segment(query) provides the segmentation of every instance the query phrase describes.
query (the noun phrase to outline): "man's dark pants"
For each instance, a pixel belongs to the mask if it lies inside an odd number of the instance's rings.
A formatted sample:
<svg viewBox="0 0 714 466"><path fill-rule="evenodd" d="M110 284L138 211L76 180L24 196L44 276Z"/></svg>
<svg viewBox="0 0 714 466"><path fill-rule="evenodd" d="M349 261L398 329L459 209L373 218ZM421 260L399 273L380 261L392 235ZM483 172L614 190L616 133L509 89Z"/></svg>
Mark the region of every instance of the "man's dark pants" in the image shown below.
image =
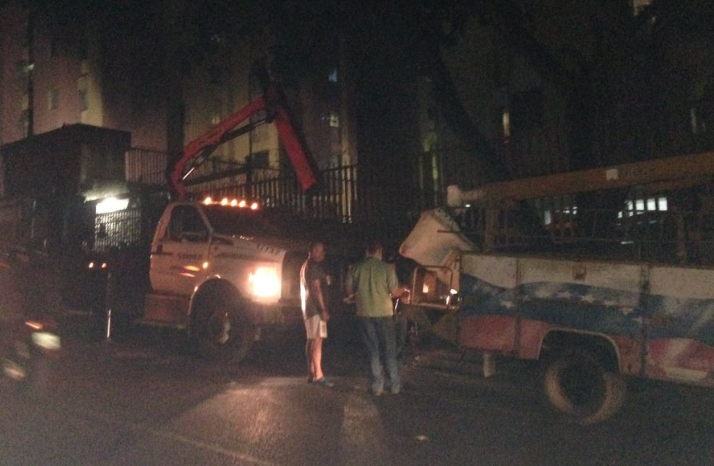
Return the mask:
<svg viewBox="0 0 714 466"><path fill-rule="evenodd" d="M395 323L392 317L381 317L375 318L359 317L360 328L363 342L367 350L370 362L371 378L371 389L373 393L381 393L385 386L385 371L386 373L386 387L394 393L398 393L400 389L400 381L396 355Z"/></svg>

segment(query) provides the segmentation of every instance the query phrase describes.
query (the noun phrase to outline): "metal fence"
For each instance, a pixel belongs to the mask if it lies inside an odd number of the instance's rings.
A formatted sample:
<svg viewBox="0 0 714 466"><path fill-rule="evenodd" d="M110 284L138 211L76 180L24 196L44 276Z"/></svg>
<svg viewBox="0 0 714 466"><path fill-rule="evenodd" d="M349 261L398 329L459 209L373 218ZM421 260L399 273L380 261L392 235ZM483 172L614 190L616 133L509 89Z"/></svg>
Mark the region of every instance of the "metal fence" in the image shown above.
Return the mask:
<svg viewBox="0 0 714 466"><path fill-rule="evenodd" d="M358 165L350 165L319 171L318 176L318 186L308 192L303 191L293 173L281 174L256 171L241 174L228 181L223 180L221 184L207 183L189 184L188 190L193 196L202 197L209 196L215 199L226 198L245 198L259 201L264 208L278 209L291 215L318 220L330 220L346 224L353 224L357 219L355 215L356 206L359 202L357 180Z"/></svg>
<svg viewBox="0 0 714 466"><path fill-rule="evenodd" d="M322 170L317 174L319 182L317 187L308 193L302 191L295 176L292 171L241 167L215 167L209 164L200 170L194 177L187 180L187 192L196 197L203 196L241 198L248 198L260 201L262 205L268 208L278 208L294 215L315 219L328 219L351 225L356 221L356 206L359 202L364 212L368 202L360 202L357 183L359 169L357 165L346 165ZM168 157L166 153L148 149L134 148L126 153L126 179L130 182L162 186L166 185L165 173Z"/></svg>
<svg viewBox="0 0 714 466"><path fill-rule="evenodd" d="M168 154L165 152L143 148L133 148L125 153L125 177L128 182L135 182L149 184L162 185L166 183L165 174L168 161Z"/></svg>
<svg viewBox="0 0 714 466"><path fill-rule="evenodd" d="M93 249L98 252L105 253L112 247L141 245L146 241L145 234L142 228L142 213L140 209L136 207L132 207L123 211L103 214L96 214L94 225L94 242Z"/></svg>
<svg viewBox="0 0 714 466"><path fill-rule="evenodd" d="M187 192L195 198L210 196L214 198L247 198L259 201L263 207L284 215L298 218L301 225L312 225L318 229L359 235L364 234L401 238L405 236L422 209L437 203L438 193L426 199L413 193L424 187L413 186L414 191L408 192L403 188L396 187L381 173L377 173L372 167L356 164L348 164L320 169L316 174L319 184L307 192L302 190L294 172L286 167L278 170L223 163L206 163L186 180ZM146 149L133 149L126 154L127 181L151 185L155 189L166 189L165 171L167 154Z"/></svg>

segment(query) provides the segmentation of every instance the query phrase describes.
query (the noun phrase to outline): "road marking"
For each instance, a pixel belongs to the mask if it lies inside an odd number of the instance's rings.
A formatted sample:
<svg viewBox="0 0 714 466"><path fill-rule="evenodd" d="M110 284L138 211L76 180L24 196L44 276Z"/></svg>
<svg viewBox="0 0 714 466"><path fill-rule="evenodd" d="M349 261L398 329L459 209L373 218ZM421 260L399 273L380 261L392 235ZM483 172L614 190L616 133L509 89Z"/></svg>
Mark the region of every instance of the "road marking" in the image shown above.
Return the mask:
<svg viewBox="0 0 714 466"><path fill-rule="evenodd" d="M155 437L178 442L192 446L198 449L205 450L225 456L241 462L265 466L279 466L279 463L275 463L235 450L223 447L215 443L209 443L194 439L168 430L162 427L153 427L148 424L140 422L124 421L114 419L103 413L92 410L73 410L72 414L81 419L98 420L104 423L123 426L138 433L143 433L151 435ZM123 446L120 455L125 456L132 448L137 449L146 444L145 439L140 442L134 441ZM65 415L69 414L66 409L61 412Z"/></svg>
<svg viewBox="0 0 714 466"><path fill-rule="evenodd" d="M350 464L359 465L383 463L385 459L391 457L391 453L384 441L388 438L379 411L371 399L363 393L350 394L343 408L343 413L341 451L341 464L349 465Z"/></svg>
<svg viewBox="0 0 714 466"><path fill-rule="evenodd" d="M244 462L248 462L252 464L268 466L278 466L278 464L261 459L250 455L226 448L216 444L211 444L197 440L178 434L166 431L162 429L156 429L140 424L130 426L134 429L143 431L160 438L179 442L190 445L197 448L210 451L216 453Z"/></svg>

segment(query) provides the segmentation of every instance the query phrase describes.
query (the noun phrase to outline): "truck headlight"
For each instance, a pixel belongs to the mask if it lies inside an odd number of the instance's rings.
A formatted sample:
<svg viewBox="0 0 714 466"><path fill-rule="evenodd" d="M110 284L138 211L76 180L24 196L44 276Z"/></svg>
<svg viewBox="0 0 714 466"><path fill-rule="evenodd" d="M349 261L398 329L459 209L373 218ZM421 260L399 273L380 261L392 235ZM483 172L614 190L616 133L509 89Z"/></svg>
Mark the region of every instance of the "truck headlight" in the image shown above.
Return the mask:
<svg viewBox="0 0 714 466"><path fill-rule="evenodd" d="M281 285L277 270L273 267L258 267L249 274L249 282L253 295L257 298L276 298L280 296L281 289Z"/></svg>

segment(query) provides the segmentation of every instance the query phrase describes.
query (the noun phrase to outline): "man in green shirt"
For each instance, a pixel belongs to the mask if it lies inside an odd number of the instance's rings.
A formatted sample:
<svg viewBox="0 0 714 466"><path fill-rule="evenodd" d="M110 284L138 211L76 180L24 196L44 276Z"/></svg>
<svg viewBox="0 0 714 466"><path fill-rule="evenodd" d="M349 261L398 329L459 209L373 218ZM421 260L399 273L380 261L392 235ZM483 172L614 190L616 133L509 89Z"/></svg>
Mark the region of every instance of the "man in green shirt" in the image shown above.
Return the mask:
<svg viewBox="0 0 714 466"><path fill-rule="evenodd" d="M381 243L372 240L365 248L365 258L354 267L347 276L346 291L349 296L354 296L362 338L369 355L371 374L371 391L376 397L381 395L385 387L393 394L398 394L401 387L396 355L394 312L392 299L402 295L404 288L400 287L394 268L382 260L383 250Z"/></svg>

